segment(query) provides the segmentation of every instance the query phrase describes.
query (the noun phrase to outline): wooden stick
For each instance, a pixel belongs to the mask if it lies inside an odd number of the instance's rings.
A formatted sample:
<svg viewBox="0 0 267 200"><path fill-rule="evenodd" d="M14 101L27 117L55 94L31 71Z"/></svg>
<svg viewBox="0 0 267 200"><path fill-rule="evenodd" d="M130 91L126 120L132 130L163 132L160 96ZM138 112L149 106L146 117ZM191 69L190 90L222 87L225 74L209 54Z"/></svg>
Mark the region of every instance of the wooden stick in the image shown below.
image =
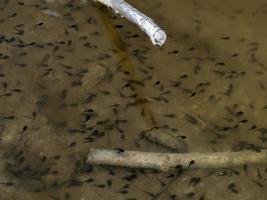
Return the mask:
<svg viewBox="0 0 267 200"><path fill-rule="evenodd" d="M151 152L131 151L114 150L102 149L91 149L87 161L89 164L104 165L108 165L125 167L136 168L145 168L158 170L166 172L170 171L174 171L180 167L193 169L200 168L225 168L241 166L245 164L267 164L267 152L266 150L259 152L248 151L232 152L223 152L201 153L155 153Z"/></svg>
<svg viewBox="0 0 267 200"><path fill-rule="evenodd" d="M126 18L140 27L149 37L154 45L162 46L165 42L167 37L165 31L158 26L152 19L133 7L125 1L123 0L95 0L113 9L115 12L120 14Z"/></svg>

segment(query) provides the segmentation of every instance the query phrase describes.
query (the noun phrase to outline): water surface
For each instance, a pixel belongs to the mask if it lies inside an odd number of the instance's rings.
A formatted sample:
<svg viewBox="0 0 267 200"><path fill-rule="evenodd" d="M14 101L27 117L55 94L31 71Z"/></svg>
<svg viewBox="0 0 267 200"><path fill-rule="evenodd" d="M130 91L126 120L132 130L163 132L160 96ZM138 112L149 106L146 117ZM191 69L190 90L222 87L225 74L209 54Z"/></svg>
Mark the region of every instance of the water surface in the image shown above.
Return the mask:
<svg viewBox="0 0 267 200"><path fill-rule="evenodd" d="M156 126L184 137L189 152L208 152L266 148L267 118L266 66L267 32L266 24L267 4L264 0L202 0L198 1L186 0L150 0L142 1L134 0L128 1L157 21L168 32L168 40L162 48L154 47L146 36L134 25L93 1L83 4L76 0L66 5L58 2L50 3L39 0L0 0L0 116L1 150L0 199L7 200L49 200L105 200L109 199L124 200L174 199L219 200L262 200L267 199L266 184L267 170L266 166L244 166L240 168L209 170L187 170L177 178L173 174L169 174L150 171L90 166L86 164L86 158L90 148L95 147L164 152L171 152L168 148L143 140L136 144L141 132ZM204 128L188 119L188 115L200 119L209 126Z"/></svg>

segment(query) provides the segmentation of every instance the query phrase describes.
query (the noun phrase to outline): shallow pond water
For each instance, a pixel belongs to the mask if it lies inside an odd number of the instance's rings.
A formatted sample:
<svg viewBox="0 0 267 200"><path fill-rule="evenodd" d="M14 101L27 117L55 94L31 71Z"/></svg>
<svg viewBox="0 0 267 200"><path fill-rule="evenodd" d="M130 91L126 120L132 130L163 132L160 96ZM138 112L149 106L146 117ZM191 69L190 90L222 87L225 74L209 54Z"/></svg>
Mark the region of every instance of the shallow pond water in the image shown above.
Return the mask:
<svg viewBox="0 0 267 200"><path fill-rule="evenodd" d="M162 152L171 152L167 148L143 139L136 144L141 132L156 126L183 137L189 152L208 152L266 148L267 134L267 88L266 77L267 29L266 25L267 3L263 0L198 0L145 0L129 0L129 2L150 16L166 30L168 37L166 44L162 47L154 47L146 36L137 27L95 2L75 1L65 4L59 2L49 3L39 0L0 0L0 117L1 149L0 199L7 200L49 200L105 200L109 199L124 200L174 199L219 200L225 199L234 200L267 200L267 166L244 166L239 168L208 170L186 170L178 177L173 174L156 172L149 170L138 170L101 166L91 166L85 163L90 148L97 147ZM204 128L193 122L196 118L209 125Z"/></svg>

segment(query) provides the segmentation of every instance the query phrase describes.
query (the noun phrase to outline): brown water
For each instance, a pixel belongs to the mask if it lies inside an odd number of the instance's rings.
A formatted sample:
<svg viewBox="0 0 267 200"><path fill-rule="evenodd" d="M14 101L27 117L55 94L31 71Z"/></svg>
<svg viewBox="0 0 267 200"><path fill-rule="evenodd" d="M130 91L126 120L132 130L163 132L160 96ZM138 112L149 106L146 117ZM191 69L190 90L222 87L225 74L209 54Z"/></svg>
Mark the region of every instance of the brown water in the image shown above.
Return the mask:
<svg viewBox="0 0 267 200"><path fill-rule="evenodd" d="M88 166L85 161L91 147L118 148L147 151L171 152L166 148L142 139L137 147L136 142L141 132L156 126L171 130L178 135L186 136L185 140L189 152L203 152L241 150L248 147L259 148L266 148L267 112L266 56L267 50L266 29L267 3L263 0L203 0L199 1L185 0L134 0L128 1L156 20L168 33L167 43L161 48L152 46L148 38L134 25L115 15L111 11L92 2L84 5L78 1L65 5L58 3L47 4L39 0L0 0L0 105L1 151L0 200L7 200L49 200L105 200L109 199L120 200L179 199L220 200L224 199L261 200L267 199L267 166L249 166L240 168L209 170L187 170L177 178L171 174L107 167ZM188 120L184 113L199 118L204 122L211 125L204 129ZM62 17L52 17L41 11L47 8L58 13ZM216 133L209 127L217 127Z"/></svg>

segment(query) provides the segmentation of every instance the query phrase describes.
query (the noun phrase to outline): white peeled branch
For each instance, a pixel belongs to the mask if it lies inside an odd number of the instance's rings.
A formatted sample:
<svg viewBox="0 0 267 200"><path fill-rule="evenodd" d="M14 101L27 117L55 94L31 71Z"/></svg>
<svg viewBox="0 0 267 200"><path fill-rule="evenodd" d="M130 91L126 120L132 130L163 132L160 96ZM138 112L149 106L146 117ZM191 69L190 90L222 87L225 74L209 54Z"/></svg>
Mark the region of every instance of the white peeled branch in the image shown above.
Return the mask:
<svg viewBox="0 0 267 200"><path fill-rule="evenodd" d="M160 28L152 19L139 11L123 0L95 0L105 5L112 8L115 12L120 14L125 17L130 21L138 25L150 38L153 44L156 45L160 46L164 44L166 40L167 37L165 31Z"/></svg>
<svg viewBox="0 0 267 200"><path fill-rule="evenodd" d="M137 168L145 168L158 170L166 172L171 171L175 171L179 165L184 168L188 168L192 169L201 168L207 169L214 168L225 168L243 166L244 164L253 165L260 165L267 164L267 152L266 150L259 152L248 151L232 152L223 152L201 153L156 153L152 152L130 151L123 151L104 149L91 149L87 161L89 164L100 165L107 165L124 167Z"/></svg>

